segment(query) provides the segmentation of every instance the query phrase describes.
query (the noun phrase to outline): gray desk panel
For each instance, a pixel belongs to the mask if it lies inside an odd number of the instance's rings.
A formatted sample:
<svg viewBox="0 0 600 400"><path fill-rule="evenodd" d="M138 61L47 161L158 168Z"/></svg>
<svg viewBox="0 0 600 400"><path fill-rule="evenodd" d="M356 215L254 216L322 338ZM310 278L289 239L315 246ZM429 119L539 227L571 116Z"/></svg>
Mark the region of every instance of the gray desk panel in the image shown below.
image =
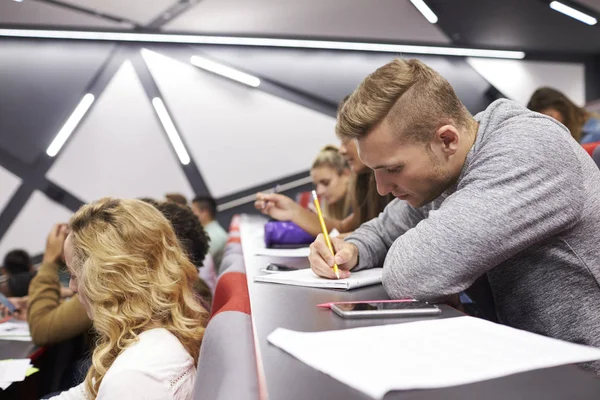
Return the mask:
<svg viewBox="0 0 600 400"><path fill-rule="evenodd" d="M0 340L0 360L7 359L19 359L28 358L36 350L36 346L32 342L16 341L4 340Z"/></svg>
<svg viewBox="0 0 600 400"><path fill-rule="evenodd" d="M297 287L265 283L254 283L252 277L270 262L286 263L298 267L307 267L307 260L289 260L250 255L248 243L244 243L244 231L242 227L242 242L244 247L252 314L266 382L269 400L339 399L366 400L370 398L330 377L313 369L276 347L269 344L265 338L278 327L301 331L311 332L407 322L423 319L385 319L347 320L340 318L329 310L317 308L317 304L334 301L367 300L388 298L381 285L358 289L347 292ZM444 389L391 392L385 396L385 400L463 400L467 399L504 400L526 400L600 399L600 380L571 365L534 371L477 383ZM463 314L447 306L442 306L443 312L438 318L456 317ZM248 230L249 241L255 240L256 230ZM349 342L348 349L352 348L353 344ZM460 360L456 360L456 365L460 365Z"/></svg>
<svg viewBox="0 0 600 400"><path fill-rule="evenodd" d="M267 336L278 327L301 331L311 332L391 324L420 320L406 318L349 320L340 318L329 310L317 308L317 304L332 301L340 301L382 299L388 299L381 285L358 289L346 292L286 286L266 283L252 283L251 305L264 368L268 392L270 400L289 399L318 399L322 398L369 399L365 395L309 367L283 351L267 342ZM443 312L438 318L458 316L462 314L447 306L442 306ZM353 344L349 343L349 351Z"/></svg>

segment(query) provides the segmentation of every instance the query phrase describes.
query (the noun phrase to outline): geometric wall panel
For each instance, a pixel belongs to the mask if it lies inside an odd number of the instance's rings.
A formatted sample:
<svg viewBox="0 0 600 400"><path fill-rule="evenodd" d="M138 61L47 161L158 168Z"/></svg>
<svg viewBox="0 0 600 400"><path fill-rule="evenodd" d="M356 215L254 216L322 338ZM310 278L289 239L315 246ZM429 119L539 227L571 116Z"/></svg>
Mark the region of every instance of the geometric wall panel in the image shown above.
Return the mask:
<svg viewBox="0 0 600 400"><path fill-rule="evenodd" d="M578 2L585 6L589 7L590 9L595 11L598 13L600 13L600 1L598 0L578 0Z"/></svg>
<svg viewBox="0 0 600 400"><path fill-rule="evenodd" d="M476 72L461 58L404 54L380 53L295 49L254 48L248 47L239 48L223 46L198 46L199 50L216 59L234 66L242 67L246 70L300 91L308 93L337 104L347 95L351 93L366 76L385 64L396 58L408 59L417 58L437 71L448 80L461 100L473 114L485 109L490 101L484 94L489 88L489 83Z"/></svg>
<svg viewBox="0 0 600 400"><path fill-rule="evenodd" d="M115 45L110 43L54 41L31 41L1 38L0 43L0 87L2 91L0 98L0 146L12 155L25 163L32 164L40 154L45 156L45 151L51 142L80 100L91 80L101 67Z"/></svg>
<svg viewBox="0 0 600 400"><path fill-rule="evenodd" d="M4 168L0 167L0 214L5 206L11 198L14 193L17 189L21 182L21 179L14 175L10 172Z"/></svg>
<svg viewBox="0 0 600 400"><path fill-rule="evenodd" d="M534 91L541 86L549 86L561 91L574 102L582 106L585 104L585 68L583 64L575 63L537 61L503 60L469 58L468 63L501 92L509 98L526 105Z"/></svg>
<svg viewBox="0 0 600 400"><path fill-rule="evenodd" d="M30 1L28 0L19 2L7 0L0 1L0 23L5 24L22 24L42 26L71 27L104 28L122 29L131 27L131 25L112 21L99 17L39 1Z"/></svg>
<svg viewBox="0 0 600 400"><path fill-rule="evenodd" d="M73 212L47 198L42 192L35 191L29 199L0 241L0 257L3 257L9 251L17 248L26 250L32 255L43 253L45 246L47 236L54 224L59 223L67 223Z"/></svg>
<svg viewBox="0 0 600 400"><path fill-rule="evenodd" d="M312 0L292 1L270 0L203 0L189 10L166 24L164 28L168 30L234 35L252 35L278 37L323 37L346 40L350 39L363 40L430 43L444 44L451 42L437 25L429 23L409 0Z"/></svg>
<svg viewBox="0 0 600 400"><path fill-rule="evenodd" d="M92 106L87 115L60 153L47 175L49 179L85 201L91 201L107 196L127 198L146 197L162 198L166 192L179 192L187 196L192 196L193 191L177 159L138 77L130 61L126 61L121 66L104 91Z"/></svg>
<svg viewBox="0 0 600 400"><path fill-rule="evenodd" d="M199 69L193 66L145 49L142 54L188 146L212 195L217 198L307 170L321 146L339 143L334 134L335 119L281 98L230 80Z"/></svg>
<svg viewBox="0 0 600 400"><path fill-rule="evenodd" d="M63 2L89 9L102 12L107 13L113 16L122 17L132 20L141 24L147 24L157 17L178 1L174 0L143 0L143 2L137 1L107 0L63 0Z"/></svg>

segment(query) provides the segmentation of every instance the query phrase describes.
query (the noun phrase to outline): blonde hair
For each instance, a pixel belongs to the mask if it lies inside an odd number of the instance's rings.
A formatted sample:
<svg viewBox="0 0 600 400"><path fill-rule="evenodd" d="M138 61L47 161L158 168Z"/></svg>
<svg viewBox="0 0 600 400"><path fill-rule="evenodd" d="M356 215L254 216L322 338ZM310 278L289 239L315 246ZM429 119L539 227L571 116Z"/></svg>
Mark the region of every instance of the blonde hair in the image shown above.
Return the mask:
<svg viewBox="0 0 600 400"><path fill-rule="evenodd" d="M343 156L339 152L338 147L331 145L326 145L319 151L312 164L311 169L326 167L333 169L339 176L350 172L350 168ZM326 217L337 219L343 219L350 213L351 205L351 200L347 190L347 192L343 199L333 204L323 204L323 212Z"/></svg>
<svg viewBox="0 0 600 400"><path fill-rule="evenodd" d="M138 335L148 329L160 327L167 329L177 338L192 357L197 360L208 314L195 297L192 286L197 277L197 270L185 255L169 222L155 207L140 200L124 200L104 198L96 202L84 206L70 219L71 239L74 250L71 268L85 291L84 295L88 301L98 339L92 358L92 364L86 377L86 388L90 398L96 398L101 383L108 369L122 352L138 340Z"/></svg>
<svg viewBox="0 0 600 400"><path fill-rule="evenodd" d="M461 102L448 81L435 71L417 59L406 60L396 59L381 67L364 79L343 105L338 113L336 128L336 133L340 139L361 139L386 118L396 132L400 133L410 140L425 143L430 141L438 128L446 124L454 124L465 128L474 123L471 115Z"/></svg>
<svg viewBox="0 0 600 400"><path fill-rule="evenodd" d="M311 169L322 167L328 167L334 169L337 173L341 175L345 170L349 170L349 166L343 156L339 152L338 147L331 145L325 145L319 152L313 161Z"/></svg>

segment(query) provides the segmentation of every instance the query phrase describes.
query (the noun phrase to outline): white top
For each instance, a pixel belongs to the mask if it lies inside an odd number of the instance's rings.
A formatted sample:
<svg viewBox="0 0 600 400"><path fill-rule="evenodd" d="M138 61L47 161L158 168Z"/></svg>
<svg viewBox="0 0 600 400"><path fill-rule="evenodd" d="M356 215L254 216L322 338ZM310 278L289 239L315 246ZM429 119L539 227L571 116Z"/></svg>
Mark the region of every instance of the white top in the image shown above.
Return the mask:
<svg viewBox="0 0 600 400"><path fill-rule="evenodd" d="M99 388L97 400L129 399L160 400L164 399L177 400L186 400L192 398L196 370L193 359L176 337L165 328L156 328L144 332L139 335L139 341L129 347L118 356L108 370ZM56 400L88 400L85 390L85 382L50 399Z"/></svg>

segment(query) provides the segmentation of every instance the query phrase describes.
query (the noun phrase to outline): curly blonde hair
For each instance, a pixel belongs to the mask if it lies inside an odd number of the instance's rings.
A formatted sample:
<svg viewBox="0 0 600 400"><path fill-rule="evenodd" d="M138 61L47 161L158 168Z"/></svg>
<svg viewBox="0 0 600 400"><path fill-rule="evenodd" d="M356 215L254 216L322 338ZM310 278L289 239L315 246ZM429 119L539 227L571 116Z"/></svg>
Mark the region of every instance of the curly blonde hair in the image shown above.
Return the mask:
<svg viewBox="0 0 600 400"><path fill-rule="evenodd" d="M122 352L138 340L138 335L146 330L159 327L165 328L177 337L189 354L197 361L208 315L195 296L192 283L198 278L196 267L187 258L169 222L156 208L139 200L124 200L104 198L96 202L84 206L70 219L71 241L73 248L73 259L70 267L83 287L98 338L92 358L92 364L86 377L86 390L91 398L96 398L101 383L107 371Z"/></svg>

